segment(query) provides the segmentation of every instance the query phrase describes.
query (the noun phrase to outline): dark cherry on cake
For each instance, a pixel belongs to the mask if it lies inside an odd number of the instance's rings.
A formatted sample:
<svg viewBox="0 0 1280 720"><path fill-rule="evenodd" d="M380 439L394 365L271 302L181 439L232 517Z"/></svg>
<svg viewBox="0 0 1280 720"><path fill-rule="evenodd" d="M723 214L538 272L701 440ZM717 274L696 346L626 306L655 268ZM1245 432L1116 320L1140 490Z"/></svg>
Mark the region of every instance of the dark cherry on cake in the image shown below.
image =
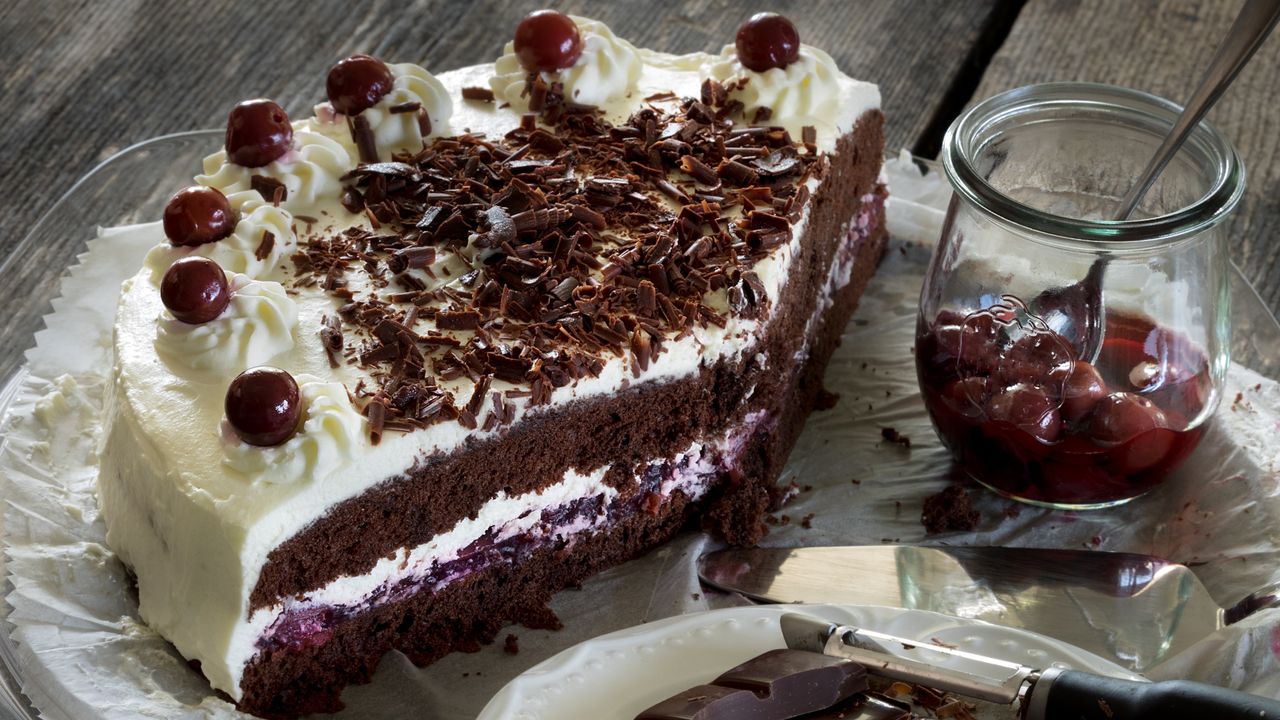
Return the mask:
<svg viewBox="0 0 1280 720"><path fill-rule="evenodd" d="M234 230L237 220L236 214L225 195L217 189L203 186L195 186L181 189L170 198L163 213L163 230L173 246L195 246L220 240L230 235Z"/></svg>
<svg viewBox="0 0 1280 720"><path fill-rule="evenodd" d="M281 444L294 435L301 417L301 397L296 381L288 372L274 367L260 366L244 371L233 380L228 388L224 407L226 418L237 435L246 443L257 446L273 446Z"/></svg>
<svg viewBox="0 0 1280 720"><path fill-rule="evenodd" d="M281 106L270 100L261 98L240 102L229 112L225 138L225 149L232 163L247 167L262 167L278 159L290 149L293 139L293 130L286 112Z"/></svg>
<svg viewBox="0 0 1280 720"><path fill-rule="evenodd" d="M1199 444L1204 426L1191 426L1210 400L1211 384L1206 353L1184 336L1170 331L1145 318L1109 310L1104 343L1095 365L1076 357L1069 342L1031 315L1017 299L1006 296L1006 302L966 316L946 309L930 321L921 318L917 341L919 378L925 403L942 440L971 475L997 490L1025 499L1064 504L1095 505L1132 497L1160 483Z"/></svg>
<svg viewBox="0 0 1280 720"><path fill-rule="evenodd" d="M356 115L373 106L392 89L394 78L389 68L383 61L366 54L357 54L342 60L335 64L329 71L326 82L327 99L336 111L348 115Z"/></svg>
<svg viewBox="0 0 1280 720"><path fill-rule="evenodd" d="M228 305L232 294L222 269L215 261L199 256L190 256L175 261L166 271L161 282L160 291L163 304L179 321L194 324L206 323L218 317Z"/></svg>
<svg viewBox="0 0 1280 720"><path fill-rule="evenodd" d="M523 68L529 72L552 72L572 67L580 57L583 49L583 40L576 24L569 16L557 11L545 9L532 12L521 20L516 29L514 39L514 51Z"/></svg>
<svg viewBox="0 0 1280 720"><path fill-rule="evenodd" d="M736 50L739 60L745 68L757 72L763 72L773 68L784 68L797 60L799 56L800 42L798 32L794 25L785 17L776 13L762 12L754 15L740 25L736 35Z"/></svg>

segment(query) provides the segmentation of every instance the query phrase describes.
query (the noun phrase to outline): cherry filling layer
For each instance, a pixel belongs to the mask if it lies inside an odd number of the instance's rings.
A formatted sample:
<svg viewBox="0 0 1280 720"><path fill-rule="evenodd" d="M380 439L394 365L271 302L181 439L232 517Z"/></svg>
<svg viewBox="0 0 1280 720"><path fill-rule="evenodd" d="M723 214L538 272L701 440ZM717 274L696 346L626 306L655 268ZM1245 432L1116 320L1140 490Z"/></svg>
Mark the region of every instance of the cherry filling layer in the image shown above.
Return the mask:
<svg viewBox="0 0 1280 720"><path fill-rule="evenodd" d="M577 499L556 507L542 510L536 524L514 535L495 525L448 560L432 563L427 571L390 579L373 593L352 604L315 604L305 598L287 603L285 610L258 639L256 647L259 651L292 650L323 644L330 639L333 629L347 619L376 607L408 598L422 592L435 592L455 581L501 563L520 563L535 551L548 547L568 547L583 533L602 530L641 513L658 514L663 504L678 492L692 500L699 499L721 474L729 469L742 443L742 437L735 435L727 443L646 465L637 475L638 489L608 501L603 493ZM749 415L749 426L762 427L769 424Z"/></svg>
<svg viewBox="0 0 1280 720"><path fill-rule="evenodd" d="M917 340L919 378L925 403L943 442L969 474L992 488L1022 499L1062 504L1097 505L1135 497L1158 484L1191 453L1202 437L1205 411L1215 399L1207 355L1185 335L1163 328L1146 318L1107 311L1104 343L1095 364L1079 359L1068 340L1051 330L1016 298L1007 296L989 309L963 315L946 309L930 322L921 319Z"/></svg>

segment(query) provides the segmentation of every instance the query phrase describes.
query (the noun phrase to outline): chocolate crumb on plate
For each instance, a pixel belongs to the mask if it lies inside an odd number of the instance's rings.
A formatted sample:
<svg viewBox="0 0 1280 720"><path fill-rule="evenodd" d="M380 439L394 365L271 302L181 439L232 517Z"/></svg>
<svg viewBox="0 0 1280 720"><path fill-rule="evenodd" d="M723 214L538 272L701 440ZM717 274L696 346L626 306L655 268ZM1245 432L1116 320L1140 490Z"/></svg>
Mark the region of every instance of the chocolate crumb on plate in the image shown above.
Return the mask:
<svg viewBox="0 0 1280 720"><path fill-rule="evenodd" d="M506 635L503 645L503 650L505 654L515 655L519 653L518 637L512 633Z"/></svg>

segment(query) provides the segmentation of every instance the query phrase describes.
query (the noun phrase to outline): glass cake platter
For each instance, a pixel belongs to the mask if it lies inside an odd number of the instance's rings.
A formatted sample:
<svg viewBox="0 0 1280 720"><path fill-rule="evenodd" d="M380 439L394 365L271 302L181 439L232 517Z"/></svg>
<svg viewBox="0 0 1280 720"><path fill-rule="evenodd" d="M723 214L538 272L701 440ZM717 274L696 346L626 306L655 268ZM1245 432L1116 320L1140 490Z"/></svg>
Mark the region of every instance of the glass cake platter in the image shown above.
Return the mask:
<svg viewBox="0 0 1280 720"><path fill-rule="evenodd" d="M220 145L222 131L197 131L151 139L117 153L80 179L0 262L0 276L6 280L0 294L7 311L4 349L0 349L0 416L11 406L27 373L21 351L29 347L60 289L59 280L77 261L96 228L156 220L174 189L190 184L202 157ZM1233 360L1266 378L1280 380L1280 325L1241 273L1234 265L1231 280L1234 325ZM895 297L904 318L910 315L928 257L928 245L894 241L884 266L872 283L895 283ZM40 718L22 690L31 680L20 664L7 620L0 639L0 718ZM826 438L817 439L831 424L825 420L810 423L788 466L791 477L802 477L824 461ZM855 397L865 389L849 380L848 366L876 353L857 338L845 342L837 357L842 366L831 389ZM856 335L861 327L877 322L877 301L871 290L848 332ZM914 370L909 360L894 367L896 388L914 389ZM6 599L12 590L8 536L0 519L5 545L0 561ZM937 485L946 473L934 463L923 483ZM877 506L893 515L894 499L876 499ZM587 633L578 640L618 627L576 628ZM46 703L59 704L55 689L40 691ZM788 538L792 529L777 529L772 537L785 542ZM1009 537L994 536L967 540L1000 543ZM560 648L577 642L566 628ZM684 549L700 547L687 538L682 539ZM892 420L907 425L904 410ZM908 410L923 419L923 407ZM11 609L6 602L2 611L8 619ZM526 667L540 658L531 653ZM676 606L675 613L690 609ZM688 587L682 589L687 604ZM912 540L903 532L903 542ZM542 656L554 654L555 647Z"/></svg>

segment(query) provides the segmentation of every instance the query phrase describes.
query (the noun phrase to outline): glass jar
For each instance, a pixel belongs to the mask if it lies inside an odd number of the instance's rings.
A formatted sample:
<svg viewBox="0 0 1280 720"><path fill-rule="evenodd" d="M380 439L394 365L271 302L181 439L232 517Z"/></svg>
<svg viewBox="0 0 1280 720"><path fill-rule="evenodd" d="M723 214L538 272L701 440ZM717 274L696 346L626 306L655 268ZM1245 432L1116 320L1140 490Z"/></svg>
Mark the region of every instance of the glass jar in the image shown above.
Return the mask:
<svg viewBox="0 0 1280 720"><path fill-rule="evenodd" d="M1219 402L1230 356L1227 219L1243 194L1244 172L1233 146L1211 126L1200 123L1128 221L1111 221L1122 197L1141 173L1182 108L1146 93L1096 84L1052 83L1013 90L986 100L959 117L944 137L943 160L954 194L922 291L915 352L923 398L941 439L967 474L998 493L1034 504L1079 509L1116 505L1154 488L1193 451Z"/></svg>

